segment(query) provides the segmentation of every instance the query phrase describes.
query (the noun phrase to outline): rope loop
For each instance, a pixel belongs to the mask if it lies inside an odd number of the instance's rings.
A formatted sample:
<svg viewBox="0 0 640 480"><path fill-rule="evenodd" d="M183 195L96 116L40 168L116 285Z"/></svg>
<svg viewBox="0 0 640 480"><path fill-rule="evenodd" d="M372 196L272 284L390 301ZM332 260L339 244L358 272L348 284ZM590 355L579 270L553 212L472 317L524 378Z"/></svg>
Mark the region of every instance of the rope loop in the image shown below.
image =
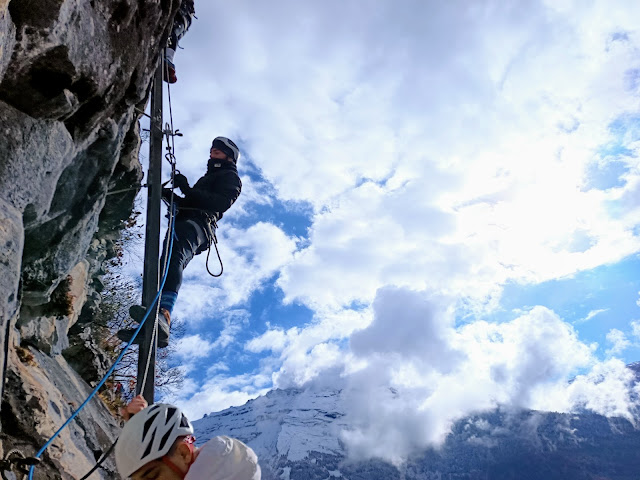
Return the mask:
<svg viewBox="0 0 640 480"><path fill-rule="evenodd" d="M207 215L208 224L207 232L210 236L210 241L207 253L206 263L205 263L207 271L209 275L215 278L219 277L223 274L224 268L222 260L219 251L218 246L218 242L216 234L217 226L217 222L214 216ZM209 266L209 258L211 251L211 247L212 243L214 246L216 251L220 266L220 271L218 274L214 274L210 271Z"/></svg>

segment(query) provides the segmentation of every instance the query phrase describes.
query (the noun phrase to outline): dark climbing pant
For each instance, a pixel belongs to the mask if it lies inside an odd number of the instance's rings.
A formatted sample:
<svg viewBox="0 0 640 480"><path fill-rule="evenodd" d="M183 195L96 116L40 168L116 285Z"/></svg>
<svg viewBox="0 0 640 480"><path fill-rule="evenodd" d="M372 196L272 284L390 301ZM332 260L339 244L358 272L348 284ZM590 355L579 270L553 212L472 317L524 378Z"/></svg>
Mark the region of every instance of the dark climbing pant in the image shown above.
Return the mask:
<svg viewBox="0 0 640 480"><path fill-rule="evenodd" d="M204 231L201 226L193 221L176 220L175 224L173 245L168 267L167 278L163 290L163 300L161 300L161 306L171 311L179 290L182 284L183 272L187 265L193 258L197 254L205 250L209 247L209 241ZM172 305L162 305L166 293L174 295ZM167 239L165 239L162 252L163 252L160 267L164 266L164 255L167 245Z"/></svg>

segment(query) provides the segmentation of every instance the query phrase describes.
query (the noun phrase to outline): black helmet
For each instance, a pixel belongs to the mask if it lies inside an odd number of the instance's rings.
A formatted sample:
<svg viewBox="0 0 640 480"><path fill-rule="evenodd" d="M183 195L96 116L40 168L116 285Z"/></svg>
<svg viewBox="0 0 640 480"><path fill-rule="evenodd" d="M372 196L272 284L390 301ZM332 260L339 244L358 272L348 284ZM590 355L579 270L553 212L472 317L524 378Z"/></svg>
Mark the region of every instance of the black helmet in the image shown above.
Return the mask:
<svg viewBox="0 0 640 480"><path fill-rule="evenodd" d="M236 144L231 140L225 137L216 137L212 143L212 148L216 148L223 152L231 159L236 163L238 159L239 155L239 150Z"/></svg>

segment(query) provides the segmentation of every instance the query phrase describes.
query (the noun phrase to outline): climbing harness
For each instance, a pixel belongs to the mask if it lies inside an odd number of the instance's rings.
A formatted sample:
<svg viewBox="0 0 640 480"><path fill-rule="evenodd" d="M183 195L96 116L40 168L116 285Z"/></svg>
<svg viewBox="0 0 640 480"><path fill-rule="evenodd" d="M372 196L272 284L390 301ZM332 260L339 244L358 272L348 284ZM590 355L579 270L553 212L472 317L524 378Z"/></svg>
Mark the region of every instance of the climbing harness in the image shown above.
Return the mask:
<svg viewBox="0 0 640 480"><path fill-rule="evenodd" d="M32 457L25 457L21 451L17 449L11 449L5 456L3 460L0 460L0 473L3 480L8 480L6 473L14 470L23 477L29 473L28 467L36 465L42 461L38 458Z"/></svg>
<svg viewBox="0 0 640 480"><path fill-rule="evenodd" d="M206 267L207 271L212 277L217 278L223 275L224 267L218 247L218 240L216 235L216 231L218 227L216 217L206 212L199 208L183 207L181 209L185 211L189 210L202 212L206 217L205 225L203 230L207 238L207 248ZM212 273L209 268L209 260L212 244L216 251L220 266L220 272L217 274ZM203 252L205 249L197 251L197 253ZM177 169L176 172L180 173ZM197 226L201 229L200 225Z"/></svg>

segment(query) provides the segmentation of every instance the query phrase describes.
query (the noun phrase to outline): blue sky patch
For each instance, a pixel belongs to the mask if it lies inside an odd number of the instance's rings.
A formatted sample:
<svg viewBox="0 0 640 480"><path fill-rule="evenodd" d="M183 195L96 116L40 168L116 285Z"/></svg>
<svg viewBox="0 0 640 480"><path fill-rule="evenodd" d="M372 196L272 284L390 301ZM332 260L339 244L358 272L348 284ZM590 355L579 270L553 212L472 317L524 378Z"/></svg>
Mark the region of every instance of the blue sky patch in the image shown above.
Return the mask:
<svg viewBox="0 0 640 480"><path fill-rule="evenodd" d="M629 169L625 163L619 160L615 160L604 164L595 163L591 163L587 169L587 175L588 181L586 187L587 190L594 189L604 190L612 188L621 187L626 183L623 176ZM621 149L620 155L623 154Z"/></svg>
<svg viewBox="0 0 640 480"><path fill-rule="evenodd" d="M630 69L625 72L625 86L628 91L633 91L637 90L640 86L640 69Z"/></svg>
<svg viewBox="0 0 640 480"><path fill-rule="evenodd" d="M640 256L633 256L613 265L604 265L591 270L580 272L570 277L548 281L536 285L508 283L504 288L499 309L483 318L489 321L506 322L518 317L535 306L540 305L551 309L565 321L574 325L581 340L587 343L596 342L600 345L597 355L604 356L604 350L610 346L606 341L606 334L613 328L623 331L631 339L631 321L640 319L640 308L636 303L640 295L640 278L637 273L640 269ZM628 363L640 360L640 347L635 345L624 351L621 358ZM637 344L640 339L633 339Z"/></svg>
<svg viewBox="0 0 640 480"><path fill-rule="evenodd" d="M251 312L251 318L256 320L251 326L255 334L261 334L265 332L267 323L274 327L280 327L285 330L295 326L301 327L310 323L313 319L313 311L302 305L294 302L287 304L283 304L284 295L281 289L275 285L276 280L275 276L265 287L260 290L253 293L249 302L249 308Z"/></svg>
<svg viewBox="0 0 640 480"><path fill-rule="evenodd" d="M633 157L635 153L625 145L640 138L640 115L622 115L609 124L609 130L613 138L608 144L602 146L597 152L599 159L589 165L586 172L587 178L586 189L597 189L603 190L625 186L626 181L623 177L630 170L624 157Z"/></svg>

